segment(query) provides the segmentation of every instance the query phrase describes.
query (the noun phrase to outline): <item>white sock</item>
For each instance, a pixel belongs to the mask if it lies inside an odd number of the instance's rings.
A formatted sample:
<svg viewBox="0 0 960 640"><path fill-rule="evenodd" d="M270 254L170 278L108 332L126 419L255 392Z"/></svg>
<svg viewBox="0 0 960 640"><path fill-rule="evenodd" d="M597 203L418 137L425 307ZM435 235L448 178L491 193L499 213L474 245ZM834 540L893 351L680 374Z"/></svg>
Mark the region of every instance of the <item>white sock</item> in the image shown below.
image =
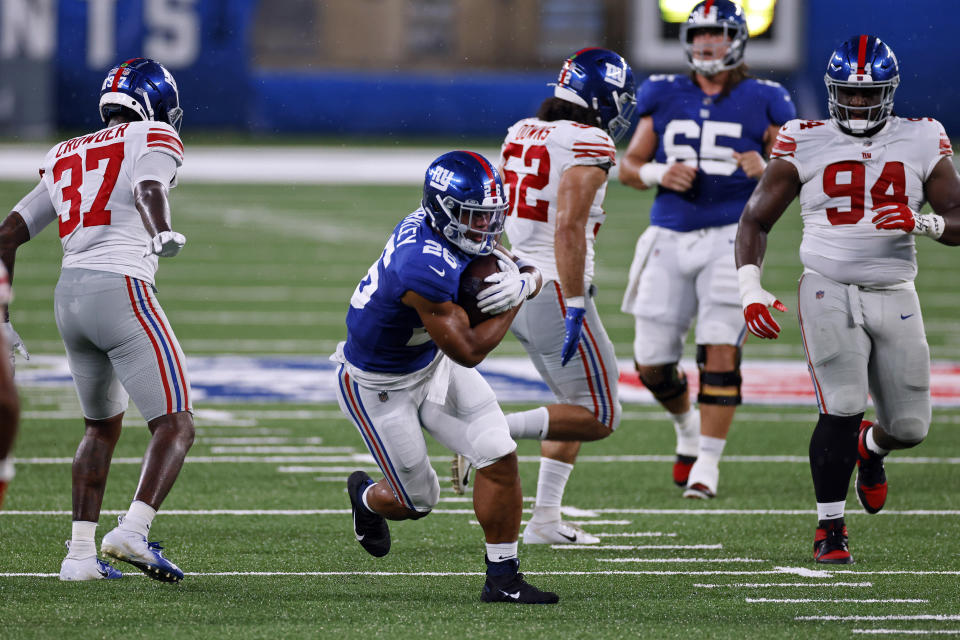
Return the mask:
<svg viewBox="0 0 960 640"><path fill-rule="evenodd" d="M546 407L541 407L531 410L513 413L506 415L511 437L514 439L532 439L541 440L546 439L549 423L549 414Z"/></svg>
<svg viewBox="0 0 960 640"><path fill-rule="evenodd" d="M120 525L121 529L137 533L146 537L148 533L153 520L156 515L157 511L145 503L141 501L134 500L131 504Z"/></svg>
<svg viewBox="0 0 960 640"><path fill-rule="evenodd" d="M874 426L871 426L867 431L865 438L865 443L868 450L881 456L885 456L890 450L880 447L876 442L874 435Z"/></svg>
<svg viewBox="0 0 960 640"><path fill-rule="evenodd" d="M698 454L698 458L718 464L723 452L726 443L726 439L701 435L699 441Z"/></svg>
<svg viewBox="0 0 960 640"><path fill-rule="evenodd" d="M817 512L818 520L824 520L840 518L844 517L845 505L845 500L841 501L828 503L817 503Z"/></svg>
<svg viewBox="0 0 960 640"><path fill-rule="evenodd" d="M700 432L700 416L698 410L691 407L687 412L680 414L671 414L674 424L677 439L676 454L694 457L698 455Z"/></svg>
<svg viewBox="0 0 960 640"><path fill-rule="evenodd" d="M95 532L97 526L97 522L81 521L72 521L71 540L68 556L74 558L84 558L96 555Z"/></svg>
<svg viewBox="0 0 960 640"><path fill-rule="evenodd" d="M530 521L545 522L553 522L560 520L560 510L563 494L574 465L548 458L541 457L538 477L537 492L534 511Z"/></svg>
<svg viewBox="0 0 960 640"><path fill-rule="evenodd" d="M492 562L501 562L518 558L518 541L514 541L509 543L486 543L486 550L487 558Z"/></svg>
<svg viewBox="0 0 960 640"><path fill-rule="evenodd" d="M375 513L373 509L369 505L367 499L367 494L376 484L369 484L363 491L361 495L361 501L363 505L366 509L372 513Z"/></svg>

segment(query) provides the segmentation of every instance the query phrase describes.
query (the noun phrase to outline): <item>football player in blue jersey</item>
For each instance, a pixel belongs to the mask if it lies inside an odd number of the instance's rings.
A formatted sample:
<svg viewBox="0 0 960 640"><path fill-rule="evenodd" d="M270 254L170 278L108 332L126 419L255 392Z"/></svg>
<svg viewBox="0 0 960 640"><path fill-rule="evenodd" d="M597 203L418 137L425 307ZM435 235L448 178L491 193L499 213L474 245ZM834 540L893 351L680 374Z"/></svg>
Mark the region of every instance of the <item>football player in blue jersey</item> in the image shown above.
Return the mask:
<svg viewBox="0 0 960 640"><path fill-rule="evenodd" d="M637 109L641 118L619 170L622 183L641 190L657 187L649 228L639 237L621 310L635 316L634 362L640 379L673 418L677 441L673 478L688 498L714 498L719 480L719 463L736 407L741 403L740 351L746 336L733 253L738 219L761 174L780 125L797 116L789 95L779 84L750 77L742 58L749 34L742 8L728 0L705 0L696 5L681 28L681 39L691 71L690 75L653 75L639 88ZM699 386L699 412L691 408L685 374L678 367L686 335L694 319Z"/></svg>
<svg viewBox="0 0 960 640"><path fill-rule="evenodd" d="M385 477L376 483L363 471L352 472L347 482L356 539L369 554L380 558L390 551L390 535L386 520L418 519L428 515L439 499L439 479L429 460L423 430L476 467L473 507L486 539L486 580L480 596L483 601L531 604L557 603L558 595L532 587L518 571L518 542L522 505L516 446L491 387L474 368L502 340L523 301L539 292L541 277L534 267L516 262L498 244L508 206L499 172L483 156L467 151L454 151L438 157L426 171L421 207L401 220L389 238L382 253L353 292L346 320L348 339L337 348L338 401L343 412L354 423ZM458 303L460 276L472 259L493 253L499 260L500 272L488 277L481 309L494 315L472 326L465 309Z"/></svg>

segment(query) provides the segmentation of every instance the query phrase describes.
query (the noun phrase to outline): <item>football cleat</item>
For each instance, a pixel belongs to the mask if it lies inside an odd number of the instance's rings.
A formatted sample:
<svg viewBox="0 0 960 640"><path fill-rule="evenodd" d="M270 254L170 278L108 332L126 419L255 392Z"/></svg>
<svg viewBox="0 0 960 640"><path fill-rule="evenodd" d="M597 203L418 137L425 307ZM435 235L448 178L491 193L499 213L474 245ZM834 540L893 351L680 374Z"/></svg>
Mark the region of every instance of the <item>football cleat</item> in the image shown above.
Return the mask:
<svg viewBox="0 0 960 640"><path fill-rule="evenodd" d="M828 564L853 564L854 560L848 549L848 538L847 529L842 518L821 521L816 531L813 549L814 558L817 563Z"/></svg>
<svg viewBox="0 0 960 640"><path fill-rule="evenodd" d="M714 498L716 494L705 485L701 483L694 483L694 484L687 486L682 495L683 498L692 499L697 499L706 500Z"/></svg>
<svg viewBox="0 0 960 640"><path fill-rule="evenodd" d="M884 507L887 495L888 486L883 461L884 456L874 453L867 448L865 439L868 429L872 426L872 422L864 420L861 424L858 439L858 469L855 483L858 500L865 510L871 514L877 513Z"/></svg>
<svg viewBox="0 0 960 640"><path fill-rule="evenodd" d="M700 456L691 467L686 488L682 495L684 498L695 499L713 499L716 495L719 478L719 471L718 464L709 462Z"/></svg>
<svg viewBox="0 0 960 640"><path fill-rule="evenodd" d="M106 556L132 565L154 580L169 583L179 583L185 577L182 570L163 556L162 547L158 542L149 541L141 534L123 529L118 526L105 535L101 543L101 553Z"/></svg>
<svg viewBox="0 0 960 640"><path fill-rule="evenodd" d="M391 543L389 528L384 517L370 510L362 504L362 494L366 487L374 483L368 474L362 471L355 471L347 479L347 490L351 503L353 522L353 527L356 539L367 552L375 557L383 557L389 552Z"/></svg>
<svg viewBox="0 0 960 640"><path fill-rule="evenodd" d="M544 523L538 523L531 520L524 529L523 536L523 544L600 544L600 538L588 533L578 526L560 520Z"/></svg>
<svg viewBox="0 0 960 640"><path fill-rule="evenodd" d="M122 577L122 573L107 563L93 555L83 558L74 558L69 555L70 541L65 542L69 554L62 561L59 577L60 581L84 581L104 579L118 579Z"/></svg>
<svg viewBox="0 0 960 640"><path fill-rule="evenodd" d="M503 575L492 575L488 573L481 594L481 601L486 602L503 602L521 604L554 604L559 601L559 597L556 593L543 591L526 582L523 574L518 572L519 560L508 561L512 564L513 571ZM488 568L493 564L485 557Z"/></svg>
<svg viewBox="0 0 960 640"><path fill-rule="evenodd" d="M677 454L673 467L673 482L679 487L684 488L688 483L691 468L696 460L696 456L690 456Z"/></svg>
<svg viewBox="0 0 960 640"><path fill-rule="evenodd" d="M451 463L451 470L452 486L455 493L459 495L464 494L469 485L469 479L472 466L470 462L461 454L457 454L453 459Z"/></svg>

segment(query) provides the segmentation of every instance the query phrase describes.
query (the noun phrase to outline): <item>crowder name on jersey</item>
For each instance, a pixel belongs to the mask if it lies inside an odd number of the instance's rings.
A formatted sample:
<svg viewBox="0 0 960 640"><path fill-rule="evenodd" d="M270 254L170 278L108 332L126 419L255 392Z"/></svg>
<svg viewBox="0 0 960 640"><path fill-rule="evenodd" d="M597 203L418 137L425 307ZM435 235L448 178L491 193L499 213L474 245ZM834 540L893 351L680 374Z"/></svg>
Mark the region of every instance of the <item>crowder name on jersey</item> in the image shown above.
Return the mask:
<svg viewBox="0 0 960 640"><path fill-rule="evenodd" d="M412 291L433 302L456 301L461 273L472 258L449 244L443 236L430 226L425 210L419 209L403 219L395 228L377 262L373 264L352 295L346 319L348 335L344 350L345 357L354 366L365 371L403 374L417 371L429 365L436 356L438 348L426 331L416 310L404 304L400 299L408 291Z"/></svg>
<svg viewBox="0 0 960 640"><path fill-rule="evenodd" d="M651 224L681 232L736 223L746 202L758 181L747 177L733 156L734 152L756 151L762 155L764 150L763 136L770 125L780 126L797 115L787 90L775 82L748 77L733 87L727 97L709 96L687 75L655 75L648 78L639 88L637 108L640 117L651 116L659 142L654 160L659 163L681 162L699 170L694 186L686 192L681 193L659 186L651 212Z"/></svg>

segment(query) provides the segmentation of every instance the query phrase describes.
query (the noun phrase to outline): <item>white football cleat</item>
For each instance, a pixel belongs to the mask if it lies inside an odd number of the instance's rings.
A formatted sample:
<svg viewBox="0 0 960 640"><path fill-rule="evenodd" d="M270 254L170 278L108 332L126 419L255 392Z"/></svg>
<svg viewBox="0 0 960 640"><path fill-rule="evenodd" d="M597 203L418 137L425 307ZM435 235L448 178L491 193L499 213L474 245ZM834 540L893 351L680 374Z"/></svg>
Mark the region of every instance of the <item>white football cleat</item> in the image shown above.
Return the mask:
<svg viewBox="0 0 960 640"><path fill-rule="evenodd" d="M699 456L691 468L686 488L683 494L683 498L698 499L713 499L716 495L719 478L719 470L718 463L706 460L703 456Z"/></svg>
<svg viewBox="0 0 960 640"><path fill-rule="evenodd" d="M530 521L525 528L523 534L523 544L600 544L600 538L584 531L581 527L560 520L542 523Z"/></svg>
<svg viewBox="0 0 960 640"><path fill-rule="evenodd" d="M163 556L161 546L156 542L148 542L144 536L135 532L122 529L118 526L105 535L101 543L101 553L105 556L131 564L140 570L149 577L162 582L175 583L180 582L184 576L182 570Z"/></svg>
<svg viewBox="0 0 960 640"><path fill-rule="evenodd" d="M71 557L69 553L70 545L70 541L66 541L68 554L62 562L59 577L60 581L84 581L104 579L117 579L122 577L122 573L107 563L97 558L96 554L81 558Z"/></svg>

